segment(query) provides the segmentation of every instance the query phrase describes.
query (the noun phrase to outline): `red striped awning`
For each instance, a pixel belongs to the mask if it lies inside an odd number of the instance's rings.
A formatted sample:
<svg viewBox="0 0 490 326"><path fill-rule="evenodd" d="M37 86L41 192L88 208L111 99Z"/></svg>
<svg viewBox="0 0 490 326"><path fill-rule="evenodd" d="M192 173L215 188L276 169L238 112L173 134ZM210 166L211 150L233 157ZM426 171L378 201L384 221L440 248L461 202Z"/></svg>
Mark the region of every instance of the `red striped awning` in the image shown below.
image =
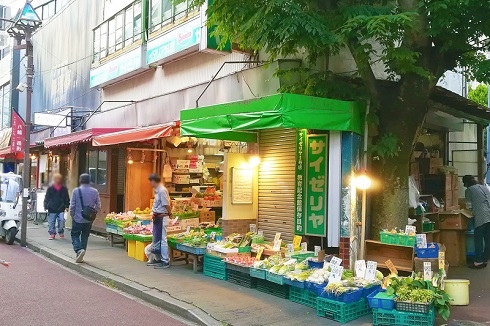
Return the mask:
<svg viewBox="0 0 490 326"><path fill-rule="evenodd" d="M174 123L170 124L163 124L146 127L138 128L101 135L93 138L92 142L93 146L106 146L119 144L124 143L128 143L146 141L160 138L164 137L168 137L172 136L175 124Z"/></svg>
<svg viewBox="0 0 490 326"><path fill-rule="evenodd" d="M45 139L44 146L46 148L60 147L78 143L84 143L92 141L94 137L106 134L128 130L130 128L94 128L59 136Z"/></svg>

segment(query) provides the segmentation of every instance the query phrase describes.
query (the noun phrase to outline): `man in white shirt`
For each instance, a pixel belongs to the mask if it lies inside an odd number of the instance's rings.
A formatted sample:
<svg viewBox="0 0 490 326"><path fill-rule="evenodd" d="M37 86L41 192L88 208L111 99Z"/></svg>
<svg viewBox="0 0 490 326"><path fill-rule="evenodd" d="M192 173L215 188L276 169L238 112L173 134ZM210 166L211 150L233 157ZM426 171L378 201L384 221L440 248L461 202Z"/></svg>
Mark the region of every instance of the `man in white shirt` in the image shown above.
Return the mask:
<svg viewBox="0 0 490 326"><path fill-rule="evenodd" d="M1 198L3 202L16 202L20 194L19 189L19 184L12 178L6 177L2 183L0 188L1 192Z"/></svg>

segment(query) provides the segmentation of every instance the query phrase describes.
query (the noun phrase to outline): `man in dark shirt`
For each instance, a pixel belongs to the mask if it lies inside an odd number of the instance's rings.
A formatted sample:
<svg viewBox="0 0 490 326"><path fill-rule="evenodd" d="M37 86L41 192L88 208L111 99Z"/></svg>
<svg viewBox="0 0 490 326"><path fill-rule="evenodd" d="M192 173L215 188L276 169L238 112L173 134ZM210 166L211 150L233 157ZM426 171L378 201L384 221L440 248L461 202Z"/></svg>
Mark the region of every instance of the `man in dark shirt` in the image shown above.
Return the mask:
<svg viewBox="0 0 490 326"><path fill-rule="evenodd" d="M53 176L53 183L47 190L44 201L44 207L48 214L48 226L49 240L54 240L56 235L56 222L58 222L58 233L60 238L64 239L64 226L65 220L64 213L66 209L70 207L70 200L68 190L62 183L63 179L60 173Z"/></svg>

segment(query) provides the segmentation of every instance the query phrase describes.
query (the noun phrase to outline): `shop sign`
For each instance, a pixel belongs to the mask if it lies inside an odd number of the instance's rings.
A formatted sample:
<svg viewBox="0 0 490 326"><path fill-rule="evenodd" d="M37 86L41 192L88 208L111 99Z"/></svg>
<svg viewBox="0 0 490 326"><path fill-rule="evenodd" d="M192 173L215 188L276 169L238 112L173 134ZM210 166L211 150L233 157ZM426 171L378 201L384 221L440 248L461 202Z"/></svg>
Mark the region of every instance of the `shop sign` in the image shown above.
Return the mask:
<svg viewBox="0 0 490 326"><path fill-rule="evenodd" d="M11 125L12 123L11 148L11 153L15 153L24 152L25 144L25 124L23 120L18 113L14 110L12 110Z"/></svg>
<svg viewBox="0 0 490 326"><path fill-rule="evenodd" d="M295 181L295 234L301 235L305 235L304 210L303 212L304 204L305 180L305 171L306 155L305 151L306 141L306 137L307 137L305 128L297 131L296 158Z"/></svg>
<svg viewBox="0 0 490 326"><path fill-rule="evenodd" d="M327 173L328 155L327 157L328 148L327 135L308 135L307 144L306 189L306 196L305 205L306 217L306 227L305 234L315 236L326 236L327 197Z"/></svg>
<svg viewBox="0 0 490 326"><path fill-rule="evenodd" d="M141 47L126 53L90 71L90 87L102 85L110 81L114 81L119 79L122 77L128 77L129 74L135 73L141 69L145 68L143 54L143 48Z"/></svg>
<svg viewBox="0 0 490 326"><path fill-rule="evenodd" d="M179 26L178 27L163 35L152 40L148 41L147 62L149 64L157 62L171 57L194 46L199 45L201 41L201 22L200 17ZM196 50L200 49L197 46Z"/></svg>

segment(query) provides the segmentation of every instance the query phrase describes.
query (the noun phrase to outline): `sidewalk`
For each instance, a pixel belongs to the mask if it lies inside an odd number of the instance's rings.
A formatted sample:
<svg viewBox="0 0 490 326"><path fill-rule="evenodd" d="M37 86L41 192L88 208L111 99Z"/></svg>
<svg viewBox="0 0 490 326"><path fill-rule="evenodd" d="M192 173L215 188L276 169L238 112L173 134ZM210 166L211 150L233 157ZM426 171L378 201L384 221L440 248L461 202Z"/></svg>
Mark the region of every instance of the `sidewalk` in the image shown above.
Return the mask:
<svg viewBox="0 0 490 326"><path fill-rule="evenodd" d="M122 245L111 247L108 241L100 237L91 236L84 264L75 265L69 232L64 240L57 239L53 241L48 240L47 227L30 223L27 231L29 247L58 262L84 275L118 288L128 293L201 325L231 325L235 326L284 325L339 325L341 324L316 316L315 310L289 301L223 281L193 273L191 265L178 265L166 270L156 270L128 257ZM451 320L471 320L488 324L490 320L490 285L489 281L490 269L473 271L465 268L450 269L451 278L471 278L471 305L467 307L453 307ZM345 325L371 325L371 316L366 316Z"/></svg>

